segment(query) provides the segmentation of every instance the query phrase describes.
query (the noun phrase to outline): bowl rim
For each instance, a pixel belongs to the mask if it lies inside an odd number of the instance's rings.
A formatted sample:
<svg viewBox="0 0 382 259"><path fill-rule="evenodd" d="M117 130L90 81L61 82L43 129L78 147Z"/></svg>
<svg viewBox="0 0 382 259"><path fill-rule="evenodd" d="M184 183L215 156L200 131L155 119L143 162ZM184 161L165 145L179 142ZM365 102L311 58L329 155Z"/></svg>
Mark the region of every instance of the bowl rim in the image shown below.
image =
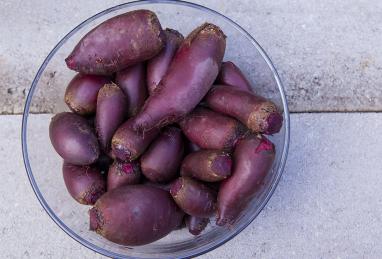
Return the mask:
<svg viewBox="0 0 382 259"><path fill-rule="evenodd" d="M137 6L145 4L160 4L181 5L201 10L218 16L224 19L249 39L251 43L255 46L271 71L279 90L284 111L283 111L285 131L284 143L279 166L276 173L276 177L269 189L263 201L259 206L257 213L253 214L250 219L239 227L222 241L207 247L200 251L191 252L184 258L195 257L209 252L224 244L233 238L245 229L258 215L264 208L273 194L278 184L283 173L289 149L290 135L290 122L288 105L283 85L275 68L271 60L259 43L243 28L236 22L224 15L210 8L198 4L180 0L176 1L170 0L139 0L117 5L104 10L88 18L75 27L59 41L44 60L37 73L32 83L26 99L22 120L21 138L23 159L28 178L34 192L41 205L53 221L67 234L73 239L84 246L93 251L108 257L119 258L131 258L131 257L113 252L98 246L81 237L60 220L47 203L41 193L34 178L30 164L27 147L27 125L30 107L34 92L38 82L42 74L50 60L57 51L73 34L86 25L96 19L104 15L126 7Z"/></svg>

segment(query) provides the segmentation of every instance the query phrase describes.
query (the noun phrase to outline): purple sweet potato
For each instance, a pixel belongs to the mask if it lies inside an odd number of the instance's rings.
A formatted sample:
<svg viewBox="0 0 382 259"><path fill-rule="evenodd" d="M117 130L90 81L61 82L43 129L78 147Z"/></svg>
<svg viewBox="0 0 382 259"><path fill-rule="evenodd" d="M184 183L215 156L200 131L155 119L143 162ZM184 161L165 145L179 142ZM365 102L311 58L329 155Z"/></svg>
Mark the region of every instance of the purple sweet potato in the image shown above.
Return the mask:
<svg viewBox="0 0 382 259"><path fill-rule="evenodd" d="M203 149L231 150L238 138L240 138L246 131L245 127L238 121L230 117L223 115L202 107L197 107L194 111L189 114L179 123L183 132L187 138L198 146Z"/></svg>
<svg viewBox="0 0 382 259"><path fill-rule="evenodd" d="M70 164L64 162L63 167L63 176L66 187L71 196L78 202L85 205L92 205L96 202L98 198L106 192L106 182L100 171L97 167L93 166L78 166Z"/></svg>
<svg viewBox="0 0 382 259"><path fill-rule="evenodd" d="M199 235L206 227L210 221L209 218L201 218L187 215L186 218L186 224L190 233L193 235Z"/></svg>
<svg viewBox="0 0 382 259"><path fill-rule="evenodd" d="M128 101L120 88L116 84L113 83L109 84L105 84L99 91L97 101L96 124L96 131L99 141L101 147L104 152L108 152L110 149L110 145L111 139L113 135L119 126L123 123L127 116Z"/></svg>
<svg viewBox="0 0 382 259"><path fill-rule="evenodd" d="M102 86L111 81L108 77L93 75L77 74L70 82L66 88L65 97L65 102L72 111L78 114L83 115L89 115L94 114L96 110L96 106L98 91Z"/></svg>
<svg viewBox="0 0 382 259"><path fill-rule="evenodd" d="M132 119L129 119L118 128L114 135L112 139L112 152L114 157L119 159L123 161L131 161L137 159L146 149L158 134L159 130L154 128L154 129L148 131L143 134L136 132L132 127Z"/></svg>
<svg viewBox="0 0 382 259"><path fill-rule="evenodd" d="M111 241L122 245L131 246L135 246L147 244L155 241L165 236L181 224L184 214L176 205L172 199L169 193L158 188L142 185L125 185L108 192L100 198L89 212L90 218L90 230L94 231Z"/></svg>
<svg viewBox="0 0 382 259"><path fill-rule="evenodd" d="M164 32L166 39L165 47L163 49L158 55L150 60L147 65L147 84L150 95L152 94L159 83L166 73L173 58L176 52L184 38L182 34L175 30L167 28Z"/></svg>
<svg viewBox="0 0 382 259"><path fill-rule="evenodd" d="M156 127L162 127L172 123L182 118L194 108L202 99L206 94L215 80L218 73L225 50L225 36L221 29L215 25L206 23L194 30L183 42L176 53L166 74L154 92L146 101L142 110L137 116L134 121L134 129L143 132Z"/></svg>
<svg viewBox="0 0 382 259"><path fill-rule="evenodd" d="M261 186L265 177L271 168L275 157L275 147L268 139L260 135L259 136L251 135L239 140L235 148L233 156L234 162L233 175L221 183L218 195L218 208L217 225L232 225L241 213L246 207L255 195Z"/></svg>
<svg viewBox="0 0 382 259"><path fill-rule="evenodd" d="M216 197L215 192L202 183L192 179L188 177L180 177L174 181L171 186L170 192L178 206L186 213L190 215L203 218L207 218L211 216L215 211L216 207Z"/></svg>
<svg viewBox="0 0 382 259"><path fill-rule="evenodd" d="M136 161L130 162L124 162L114 161L114 162L110 167L108 172L107 183L107 190L109 191L118 187L125 185L130 185L137 184L140 182L141 176L141 172L140 168L139 163L135 162Z"/></svg>
<svg viewBox="0 0 382 259"><path fill-rule="evenodd" d="M168 127L162 132L156 140L152 143L147 151L142 155L141 160L141 166L142 172L146 178L153 182L167 182L176 178L178 174L178 169L181 163L183 157L184 151L184 147L182 135L180 129L173 127Z"/></svg>
<svg viewBox="0 0 382 259"><path fill-rule="evenodd" d="M139 63L139 64L129 67L116 73L115 79L117 84L122 90L126 96L129 104L128 109L128 114L130 117L136 115L140 110L144 104L148 94L147 93L145 67L144 63Z"/></svg>
<svg viewBox="0 0 382 259"><path fill-rule="evenodd" d="M226 61L228 62L223 62L218 76L216 81L218 84L227 85L233 86L245 91L252 92L252 88L251 85L240 69L232 62L230 61Z"/></svg>
<svg viewBox="0 0 382 259"><path fill-rule="evenodd" d="M94 130L91 128L86 119L77 114L66 112L55 114L50 123L49 130L49 134L51 142L56 151L66 162L77 165L88 165L94 163L98 158L100 153L99 146Z"/></svg>
<svg viewBox="0 0 382 259"><path fill-rule="evenodd" d="M282 126L283 117L274 103L262 97L256 95L247 91L243 91L239 89L224 85L215 85L205 98L207 105L212 109L216 111L233 117L237 119L247 126L252 131L257 133L272 134L279 132Z"/></svg>
<svg viewBox="0 0 382 259"><path fill-rule="evenodd" d="M223 151L215 150L201 150L190 154L186 156L182 163L181 168L181 176L188 176L202 181L209 182L215 182L220 181L225 179L231 175L231 170L232 162L231 158L229 154Z"/></svg>
<svg viewBox="0 0 382 259"><path fill-rule="evenodd" d="M154 12L147 10L135 10L110 18L93 29L84 36L75 47L71 54L65 60L68 68L80 72L87 74L93 74L108 75L149 59L158 54L164 46L164 35L158 19Z"/></svg>

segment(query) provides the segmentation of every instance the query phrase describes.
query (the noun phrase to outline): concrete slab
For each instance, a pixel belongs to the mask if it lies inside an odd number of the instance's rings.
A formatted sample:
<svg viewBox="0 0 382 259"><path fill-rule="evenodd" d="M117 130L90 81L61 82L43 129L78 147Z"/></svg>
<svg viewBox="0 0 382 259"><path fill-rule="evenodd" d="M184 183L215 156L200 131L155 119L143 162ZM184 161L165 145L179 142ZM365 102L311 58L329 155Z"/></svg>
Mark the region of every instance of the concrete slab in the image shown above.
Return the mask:
<svg viewBox="0 0 382 259"><path fill-rule="evenodd" d="M291 119L291 145L285 172L275 193L266 207L255 221L245 230L231 241L201 258L370 258L379 258L382 253L382 193L381 189L382 183L382 133L382 113L352 114L337 114L292 114ZM0 252L4 258L102 258L71 239L57 227L40 206L29 184L22 162L20 137L21 116L0 116L0 151L2 175L0 186L0 231L1 235ZM33 120L37 125L28 136L36 142L49 140L41 137L41 131L49 123L50 115L34 115ZM39 159L36 163L47 164L46 159Z"/></svg>
<svg viewBox="0 0 382 259"><path fill-rule="evenodd" d="M382 38L381 28L382 20L382 2L377 0L303 1L296 0L256 1L248 0L238 1L196 0L192 2L205 5L226 15L240 24L257 39L273 60L286 86L291 111L382 111L382 49L380 45ZM0 72L0 113L5 114L22 112L25 96L33 78L43 60L56 43L68 32L86 18L104 9L126 1L117 0L103 1L83 0L80 4L76 1L39 1L3 0L0 4ZM33 107L33 112L51 112L56 100L52 96L52 91L38 93L39 103ZM254 69L249 65L242 68L247 71Z"/></svg>

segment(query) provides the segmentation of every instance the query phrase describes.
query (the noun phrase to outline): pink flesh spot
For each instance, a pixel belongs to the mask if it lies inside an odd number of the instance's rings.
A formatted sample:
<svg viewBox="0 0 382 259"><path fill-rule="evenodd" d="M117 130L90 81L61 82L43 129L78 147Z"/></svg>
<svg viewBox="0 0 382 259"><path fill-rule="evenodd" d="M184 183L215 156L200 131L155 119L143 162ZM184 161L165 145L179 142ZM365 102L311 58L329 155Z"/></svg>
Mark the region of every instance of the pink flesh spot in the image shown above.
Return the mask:
<svg viewBox="0 0 382 259"><path fill-rule="evenodd" d="M133 165L130 163L126 163L122 165L122 169L124 173L129 174L133 172Z"/></svg>
<svg viewBox="0 0 382 259"><path fill-rule="evenodd" d="M272 142L270 142L267 138L263 137L262 138L260 144L258 145L255 151L255 153L258 153L262 151L270 151L274 150L274 146Z"/></svg>
<svg viewBox="0 0 382 259"><path fill-rule="evenodd" d="M74 70L76 68L76 64L72 56L69 56L69 57L65 59L65 61L67 65L68 68Z"/></svg>
<svg viewBox="0 0 382 259"><path fill-rule="evenodd" d="M176 196L178 192L179 192L182 187L182 180L183 179L179 178L171 185L170 191L171 195Z"/></svg>

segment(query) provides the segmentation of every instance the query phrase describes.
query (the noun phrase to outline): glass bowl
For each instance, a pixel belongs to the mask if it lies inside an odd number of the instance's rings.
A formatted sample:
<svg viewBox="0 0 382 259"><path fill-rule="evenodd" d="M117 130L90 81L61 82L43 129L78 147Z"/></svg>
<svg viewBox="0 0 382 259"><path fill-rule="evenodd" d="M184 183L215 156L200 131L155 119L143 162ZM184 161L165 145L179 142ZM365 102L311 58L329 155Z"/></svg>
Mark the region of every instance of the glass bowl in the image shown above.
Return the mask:
<svg viewBox="0 0 382 259"><path fill-rule="evenodd" d="M30 182L39 201L49 215L63 231L83 245L103 255L116 258L136 257L143 258L186 258L195 256L208 252L230 240L250 224L265 206L276 188L284 167L287 155L289 139L289 115L284 91L278 75L271 61L264 51L251 35L236 23L218 12L199 5L181 1L157 0L132 2L116 6L99 13L81 23L64 37L49 54L41 66L31 86L27 99L23 116L22 135L22 144L24 161ZM134 9L149 9L157 13L163 28L169 27L178 30L186 35L194 28L207 21L219 25L227 36L227 46L225 60L232 60L242 69L252 83L256 92L274 101L282 110L284 118L284 123L280 132L270 137L276 147L276 158L271 171L267 177L261 191L253 200L235 224L230 229L214 226L214 220L200 236L195 237L189 234L187 229L175 231L161 240L144 246L130 247L115 244L90 231L88 225L88 211L90 207L77 204L66 191L61 172L62 160L56 153L50 143L48 132L50 119L55 113L68 111L63 99L66 86L75 73L66 68L64 60L82 36L94 27L109 18ZM43 111L48 114L34 114Z"/></svg>

